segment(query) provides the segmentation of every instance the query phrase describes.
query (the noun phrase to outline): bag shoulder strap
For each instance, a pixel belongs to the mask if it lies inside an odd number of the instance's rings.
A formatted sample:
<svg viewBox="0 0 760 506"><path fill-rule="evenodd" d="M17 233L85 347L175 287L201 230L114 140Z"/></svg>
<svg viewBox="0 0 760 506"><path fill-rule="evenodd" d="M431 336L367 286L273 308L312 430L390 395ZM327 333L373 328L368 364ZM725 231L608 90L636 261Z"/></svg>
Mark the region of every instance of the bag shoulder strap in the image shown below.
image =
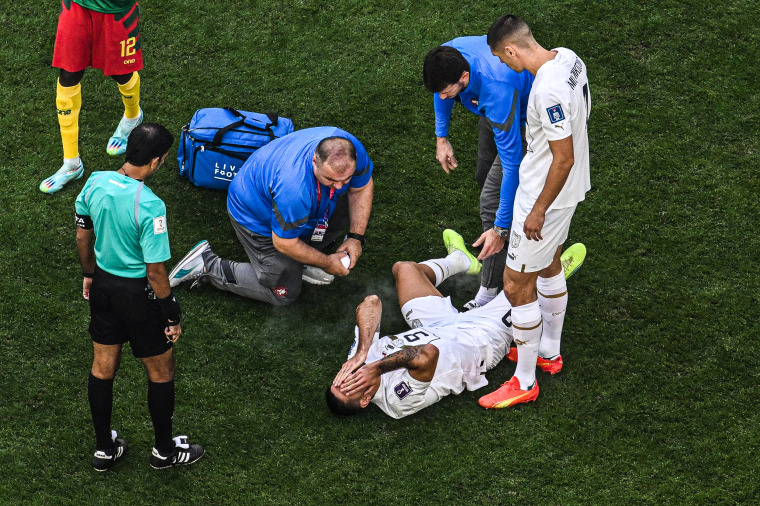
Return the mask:
<svg viewBox="0 0 760 506"><path fill-rule="evenodd" d="M247 122L248 120L241 112L229 107L222 108L240 119L218 130L212 141L212 145L216 146L220 145L225 134L229 131L243 125L259 130L268 134L272 141L275 137L274 133L272 130L272 126L277 126L279 118L276 114L268 113L266 115L270 122L262 127Z"/></svg>

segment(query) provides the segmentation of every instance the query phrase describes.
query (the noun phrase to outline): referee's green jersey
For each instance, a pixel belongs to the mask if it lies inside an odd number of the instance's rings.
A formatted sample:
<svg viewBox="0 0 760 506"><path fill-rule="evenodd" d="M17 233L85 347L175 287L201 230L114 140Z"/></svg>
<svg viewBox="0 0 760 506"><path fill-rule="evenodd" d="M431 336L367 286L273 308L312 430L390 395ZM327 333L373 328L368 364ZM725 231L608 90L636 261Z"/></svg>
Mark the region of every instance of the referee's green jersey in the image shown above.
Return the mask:
<svg viewBox="0 0 760 506"><path fill-rule="evenodd" d="M118 276L130 278L146 277L146 263L159 263L170 259L170 253L165 204L142 182L113 171L96 172L91 175L75 202L76 214L90 216L93 223L95 238L95 254L97 265L106 272Z"/></svg>

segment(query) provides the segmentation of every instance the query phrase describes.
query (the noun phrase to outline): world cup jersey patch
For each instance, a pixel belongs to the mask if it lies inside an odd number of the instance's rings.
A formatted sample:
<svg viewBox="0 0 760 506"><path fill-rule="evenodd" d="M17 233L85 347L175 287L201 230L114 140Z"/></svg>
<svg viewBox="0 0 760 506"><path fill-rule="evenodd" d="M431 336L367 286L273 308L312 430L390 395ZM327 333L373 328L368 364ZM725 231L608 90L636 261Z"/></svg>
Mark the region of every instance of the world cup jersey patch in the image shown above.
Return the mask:
<svg viewBox="0 0 760 506"><path fill-rule="evenodd" d="M166 233L167 229L166 216L160 216L162 217L153 218L153 224L154 234L158 235L159 234Z"/></svg>
<svg viewBox="0 0 760 506"><path fill-rule="evenodd" d="M557 104L547 108L547 113L551 123L553 124L564 120L565 116L562 108L560 104Z"/></svg>
<svg viewBox="0 0 760 506"><path fill-rule="evenodd" d="M399 399L402 400L412 392L411 387L405 382L403 381L395 386L394 387L394 392Z"/></svg>

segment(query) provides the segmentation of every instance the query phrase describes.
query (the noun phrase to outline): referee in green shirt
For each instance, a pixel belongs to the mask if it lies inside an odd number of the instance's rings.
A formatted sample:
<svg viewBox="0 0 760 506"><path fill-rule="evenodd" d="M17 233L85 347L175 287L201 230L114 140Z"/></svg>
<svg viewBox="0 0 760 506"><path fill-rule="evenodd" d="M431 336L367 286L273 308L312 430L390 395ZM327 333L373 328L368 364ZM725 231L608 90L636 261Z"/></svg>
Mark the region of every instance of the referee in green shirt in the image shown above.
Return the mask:
<svg viewBox="0 0 760 506"><path fill-rule="evenodd" d="M123 343L129 342L133 355L142 361L148 373L148 405L154 429L155 443L149 462L153 468L163 468L194 463L205 453L200 445L188 443L186 435L172 438L172 421L175 399L173 346L182 333L180 305L172 294L164 264L170 257L165 204L142 182L157 172L166 159L174 138L164 126L147 122L135 128L129 136L124 165L119 170L93 173L76 199L77 249L83 272L83 296L90 304L89 332L93 342L94 358L88 385L88 395L96 437L96 450L92 464L97 471L105 471L124 455L126 444L110 427L113 398L113 380L120 363Z"/></svg>

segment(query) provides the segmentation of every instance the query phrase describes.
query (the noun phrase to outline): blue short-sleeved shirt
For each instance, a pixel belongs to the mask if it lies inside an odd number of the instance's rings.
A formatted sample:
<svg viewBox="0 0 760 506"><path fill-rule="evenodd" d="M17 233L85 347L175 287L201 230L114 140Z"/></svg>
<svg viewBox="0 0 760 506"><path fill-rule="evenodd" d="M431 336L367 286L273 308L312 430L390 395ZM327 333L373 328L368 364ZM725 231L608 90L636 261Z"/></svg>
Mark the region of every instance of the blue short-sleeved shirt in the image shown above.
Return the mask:
<svg viewBox="0 0 760 506"><path fill-rule="evenodd" d="M297 131L274 140L254 153L243 165L229 187L228 200L228 210L234 220L254 233L269 237L273 233L282 238L310 238L318 220L331 216L339 197L351 188L361 188L369 183L373 170L373 164L361 142L351 134L336 127L316 127ZM320 141L329 137L342 137L350 140L356 149L357 159L356 171L350 181L330 197L331 189L319 183L314 175L312 161L316 147Z"/></svg>
<svg viewBox="0 0 760 506"><path fill-rule="evenodd" d="M142 182L112 171L92 173L75 202L75 209L77 214L91 217L95 239L94 249L97 265L106 272L117 276L129 278L140 278L146 276L146 263L159 263L170 259L169 243L165 204Z"/></svg>

